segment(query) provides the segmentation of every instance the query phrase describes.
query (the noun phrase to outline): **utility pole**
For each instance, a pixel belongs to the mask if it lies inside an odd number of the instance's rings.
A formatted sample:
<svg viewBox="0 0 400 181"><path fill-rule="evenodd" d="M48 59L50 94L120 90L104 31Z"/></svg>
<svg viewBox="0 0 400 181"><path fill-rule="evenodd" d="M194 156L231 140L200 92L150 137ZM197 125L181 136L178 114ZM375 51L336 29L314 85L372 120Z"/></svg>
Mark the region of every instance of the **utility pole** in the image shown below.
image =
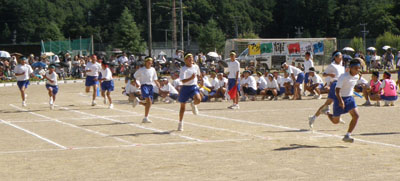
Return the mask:
<svg viewBox="0 0 400 181"><path fill-rule="evenodd" d="M240 16L234 16L235 31L235 38L238 38L238 25L237 18Z"/></svg>
<svg viewBox="0 0 400 181"><path fill-rule="evenodd" d="M190 23L191 22L187 21L187 38L188 44L186 45L190 46L190 28L189 27Z"/></svg>
<svg viewBox="0 0 400 181"><path fill-rule="evenodd" d="M151 0L147 0L147 4L148 18L148 53L151 58L152 55L152 36L151 15Z"/></svg>
<svg viewBox="0 0 400 181"><path fill-rule="evenodd" d="M173 27L173 33L172 37L173 41L173 47L176 51L177 49L177 29L176 20L177 22L176 17L176 5L175 0L172 0L172 11Z"/></svg>
<svg viewBox="0 0 400 181"><path fill-rule="evenodd" d="M361 22L360 26L363 26L363 31L361 31L363 34L363 49L364 51L362 52L366 52L366 36L369 32L370 31L366 30L367 23L363 23L363 25Z"/></svg>
<svg viewBox="0 0 400 181"><path fill-rule="evenodd" d="M302 32L304 28L301 26L299 27L295 26L297 38L301 38L303 33L304 32Z"/></svg>
<svg viewBox="0 0 400 181"><path fill-rule="evenodd" d="M184 50L184 34L183 29L184 29L183 14L183 9L182 0L180 0L180 13L181 29L181 49Z"/></svg>

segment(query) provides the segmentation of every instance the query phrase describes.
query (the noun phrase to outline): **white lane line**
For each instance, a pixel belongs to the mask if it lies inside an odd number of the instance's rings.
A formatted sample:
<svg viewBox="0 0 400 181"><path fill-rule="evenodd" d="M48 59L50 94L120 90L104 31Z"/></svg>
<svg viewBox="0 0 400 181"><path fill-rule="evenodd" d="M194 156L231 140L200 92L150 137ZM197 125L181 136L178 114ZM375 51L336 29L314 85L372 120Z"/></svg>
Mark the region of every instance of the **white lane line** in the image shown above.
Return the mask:
<svg viewBox="0 0 400 181"><path fill-rule="evenodd" d="M78 147L66 149L51 149L31 150L26 150L6 151L0 151L0 154L13 154L24 153L41 152L62 151L84 150L93 149L102 149L123 148L140 147L144 147L151 146L149 147L159 146L180 145L188 145L201 144L216 143L235 142L239 142L248 141L251 139L228 139L226 140L220 140L204 141L200 142L196 141L178 142L155 143L145 144L140 144L120 145L108 146L88 147Z"/></svg>
<svg viewBox="0 0 400 181"><path fill-rule="evenodd" d="M75 128L83 130L87 132L88 132L104 137L109 137L111 136L97 131L96 131L81 127L80 127L76 125L61 121L57 119L54 119L50 117L40 114L34 112L30 112L27 110L19 107L12 104L10 104L10 106L15 108L15 109L29 113L33 115L47 119L61 124L69 126ZM111 137L114 139L120 142L122 142L128 144L134 144L129 141L116 137Z"/></svg>
<svg viewBox="0 0 400 181"><path fill-rule="evenodd" d="M34 136L51 144L63 149L67 149L68 148L55 142L39 135L33 132L23 128L16 125L0 119L0 123L1 122L17 129L24 131L24 132Z"/></svg>
<svg viewBox="0 0 400 181"><path fill-rule="evenodd" d="M105 117L80 111L74 110L64 107L57 106L60 107L62 109L68 110L72 112L78 113L84 115L91 116L93 117L102 119L107 120L114 122L121 123L126 123L122 121L116 119L110 118ZM157 129L155 128L148 127L137 124L128 124L128 126L131 126L136 127L142 129L144 129L156 132L165 132L167 131ZM169 134L176 136L189 140L202 142L203 140L187 136L171 133Z"/></svg>
<svg viewBox="0 0 400 181"><path fill-rule="evenodd" d="M16 121L18 120L14 121L10 121L10 120L7 122L12 123L33 123L48 122L53 122L50 120L38 120L24 121ZM1 122L0 122L0 124L5 124Z"/></svg>
<svg viewBox="0 0 400 181"><path fill-rule="evenodd" d="M236 131L228 129L215 127L203 125L198 124L185 121L184 120L184 124L190 125L198 127L206 128L208 129L222 131L229 132L237 134L244 136L250 136L255 137L260 139L271 140L272 140L271 138L262 136L255 135L247 133ZM164 117L162 117L150 115L150 117L156 118L158 119L170 121L179 123L177 122L180 122L177 120ZM133 114L133 112L125 110L114 108L114 110L119 111L124 113ZM157 107L152 106L155 108Z"/></svg>
<svg viewBox="0 0 400 181"><path fill-rule="evenodd" d="M287 127L287 126L276 125L264 123L254 122L246 120L236 119L229 118L225 117L217 116L202 114L198 114L198 116L202 116L204 117L218 119L236 122L252 125L257 125L265 127L269 127L287 130L300 131L304 129ZM371 144L385 146L397 148L400 148L400 145L390 144L381 142L371 141L361 139L357 138L354 138L355 140L356 141ZM338 135L330 134L314 131L313 130L312 134L317 134L323 136L330 137L334 137L342 139L344 137ZM164 110L174 111L176 110L170 109L154 107L152 108ZM306 133L311 133L309 132L303 132Z"/></svg>

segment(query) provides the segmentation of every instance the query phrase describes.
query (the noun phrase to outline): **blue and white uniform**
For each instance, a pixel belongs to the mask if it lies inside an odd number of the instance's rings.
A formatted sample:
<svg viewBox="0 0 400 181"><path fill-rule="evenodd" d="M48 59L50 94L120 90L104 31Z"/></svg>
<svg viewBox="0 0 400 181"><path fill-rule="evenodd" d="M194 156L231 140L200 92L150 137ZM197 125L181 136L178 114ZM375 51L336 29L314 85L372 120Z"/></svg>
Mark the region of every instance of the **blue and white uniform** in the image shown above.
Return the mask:
<svg viewBox="0 0 400 181"><path fill-rule="evenodd" d="M305 79L304 81L306 84L310 81L309 76L309 68L314 67L313 60L310 58L309 60L305 60L304 65Z"/></svg>
<svg viewBox="0 0 400 181"><path fill-rule="evenodd" d="M302 84L304 80L305 75L304 74L300 69L291 65L288 65L288 67L287 71L289 74L289 75L293 74L296 80L296 83Z"/></svg>
<svg viewBox="0 0 400 181"><path fill-rule="evenodd" d="M102 75L98 76L102 78L100 79L104 79L106 80L102 80L101 86L101 90L104 91L114 91L114 82L112 77L112 73L110 69L107 67L106 69L102 69L101 68L100 73Z"/></svg>
<svg viewBox="0 0 400 181"><path fill-rule="evenodd" d="M19 74L21 73L25 73L16 77L17 81L17 86L18 84L19 89L23 89L21 88L23 87L27 88L30 83L29 82L30 74L34 73L33 72L33 70L30 65L26 64L23 65L19 64L14 68L14 72Z"/></svg>
<svg viewBox="0 0 400 181"><path fill-rule="evenodd" d="M232 62L232 61L227 62L228 66L228 72L229 70L228 79L228 90L230 90L235 86L236 82L236 78L240 79L240 63L236 60ZM239 93L239 89L240 85L237 86ZM236 77L236 74L238 74L238 77Z"/></svg>
<svg viewBox="0 0 400 181"><path fill-rule="evenodd" d="M342 63L337 64L334 62L332 62L325 70L324 74L334 74L335 76L334 78L330 77L329 80L331 84L330 86L330 90L328 94L328 98L335 100L336 99L335 90L338 78L343 74L345 73L345 68L342 64Z"/></svg>
<svg viewBox="0 0 400 181"><path fill-rule="evenodd" d="M316 87L320 89L324 87L324 83L322 79L318 74L314 73L314 76L310 77L310 81L312 82L312 85L318 84L318 86L319 87Z"/></svg>
<svg viewBox="0 0 400 181"><path fill-rule="evenodd" d="M99 83L98 82L98 81L94 79L97 79L99 75L99 71L101 70L101 66L100 64L96 62L97 63L88 62L85 68L85 70L90 70L90 72L87 72L86 75L87 75L86 78L85 86L93 86Z"/></svg>
<svg viewBox="0 0 400 181"><path fill-rule="evenodd" d="M52 81L54 82L50 82L49 80L46 80L46 87L47 89L51 88L54 96L55 95L57 94L59 89L58 84L58 76L56 72L54 71L51 75L48 71L45 75L46 77Z"/></svg>
<svg viewBox="0 0 400 181"><path fill-rule="evenodd" d="M135 72L134 76L136 80L138 80L141 85L141 89L142 97L145 98L149 98L153 99L153 93L154 95L153 86L154 81L158 80L157 74L155 69L152 67L151 66L148 70L146 67L142 67Z"/></svg>
<svg viewBox="0 0 400 181"><path fill-rule="evenodd" d="M198 66L194 64L190 67L184 66L180 69L180 74L179 76L180 80L184 80L190 78L194 73L195 75L194 79L184 83L182 83L182 87L180 91L178 101L182 103L184 103L197 94L199 94L199 89L197 85L198 80L197 77L201 75L200 72L200 70Z"/></svg>
<svg viewBox="0 0 400 181"><path fill-rule="evenodd" d="M345 72L347 73L342 74L339 78L336 85L336 88L340 88L340 94L343 100L345 108L344 109L339 106L339 102L337 98L335 100L334 98L333 111L333 116L336 117L349 112L351 110L357 107L356 103L353 96L353 90L359 79L359 75L352 76L349 72Z"/></svg>

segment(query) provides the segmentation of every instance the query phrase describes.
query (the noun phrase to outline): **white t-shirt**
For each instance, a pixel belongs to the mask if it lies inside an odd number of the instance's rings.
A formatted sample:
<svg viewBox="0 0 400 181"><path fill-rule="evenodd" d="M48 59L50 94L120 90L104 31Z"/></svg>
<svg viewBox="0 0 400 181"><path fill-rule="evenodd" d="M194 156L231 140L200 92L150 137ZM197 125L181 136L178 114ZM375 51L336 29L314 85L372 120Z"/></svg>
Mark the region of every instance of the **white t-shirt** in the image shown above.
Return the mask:
<svg viewBox="0 0 400 181"><path fill-rule="evenodd" d="M337 86L336 84L336 88L341 88L340 91L341 96L344 97L352 96L353 94L353 90L355 86L356 85L359 78L359 75L351 76L349 72L347 72L343 74L338 78Z"/></svg>
<svg viewBox="0 0 400 181"><path fill-rule="evenodd" d="M216 78L215 78L211 80L211 87L215 88L212 90L217 90L219 87L218 79Z"/></svg>
<svg viewBox="0 0 400 181"><path fill-rule="evenodd" d="M317 74L315 72L313 77L309 76L311 77L311 82L312 80L313 84L323 84L323 82L322 78Z"/></svg>
<svg viewBox="0 0 400 181"><path fill-rule="evenodd" d="M48 80L46 78L46 84L52 85L54 86L58 85L58 76L56 72L54 72L51 74L48 72L46 72L45 76L54 82L52 83Z"/></svg>
<svg viewBox="0 0 400 181"><path fill-rule="evenodd" d="M85 68L85 70L90 70L90 72L85 73L89 76L96 76L96 78L99 74L100 68L101 70L101 65L98 63L97 62L93 64L92 62L88 62Z"/></svg>
<svg viewBox="0 0 400 181"><path fill-rule="evenodd" d="M277 80L273 79L271 82L269 79L270 78L266 78L267 83L267 87L265 87L271 89L272 88L279 89L279 84L278 86Z"/></svg>
<svg viewBox="0 0 400 181"><path fill-rule="evenodd" d="M17 74L24 73L23 75L16 76L17 81L22 81L29 80L30 76L33 72L33 70L30 65L26 64L23 65L19 64L14 68L14 73L19 73Z"/></svg>
<svg viewBox="0 0 400 181"><path fill-rule="evenodd" d="M233 62L231 61L227 62L228 66L229 76L228 74L228 79L236 79L236 76L237 72L240 72L240 64L237 60L233 61ZM240 73L238 74L238 78L240 77Z"/></svg>
<svg viewBox="0 0 400 181"><path fill-rule="evenodd" d="M278 75L276 79L278 84L280 87L284 87L283 84L284 79L283 81L284 78L282 76Z"/></svg>
<svg viewBox="0 0 400 181"><path fill-rule="evenodd" d="M288 73L291 74L292 74L296 77L299 76L297 75L303 72L298 68L290 65L288 67Z"/></svg>
<svg viewBox="0 0 400 181"><path fill-rule="evenodd" d="M224 77L223 76L222 80L217 79L217 84L216 89L223 88L223 87L227 87L228 79Z"/></svg>
<svg viewBox="0 0 400 181"><path fill-rule="evenodd" d="M248 77L243 79L243 85L246 84L248 84L249 89L250 87L254 89L255 90L257 90L257 83L254 77L252 76L248 76Z"/></svg>
<svg viewBox="0 0 400 181"><path fill-rule="evenodd" d="M201 76L199 67L196 65L192 65L191 67L187 67L186 65L181 68L179 77L182 81L183 80L190 78L194 73L195 75L194 79L191 80L185 83L182 84L185 85L197 85L198 80L197 77L197 76Z"/></svg>
<svg viewBox="0 0 400 181"><path fill-rule="evenodd" d="M166 84L160 88L161 90L165 92L169 92L171 94L178 94L178 91L169 83L167 84Z"/></svg>
<svg viewBox="0 0 400 181"><path fill-rule="evenodd" d="M102 79L106 78L105 79L107 80L104 81L108 81L112 80L112 73L110 69L108 68L104 69L100 69L100 72L102 76Z"/></svg>
<svg viewBox="0 0 400 181"><path fill-rule="evenodd" d="M313 62L313 60L311 59L307 60L305 60L304 65L305 72L308 73L309 72L309 68L314 67Z"/></svg>
<svg viewBox="0 0 400 181"><path fill-rule="evenodd" d="M328 74L335 74L335 78L333 78L331 77L330 81L332 82L338 79L341 75L345 73L345 67L341 64L337 64L334 62L333 62L325 69L325 73Z"/></svg>
<svg viewBox="0 0 400 181"><path fill-rule="evenodd" d="M362 77L357 81L357 85L362 85L363 84L368 85L368 81Z"/></svg>
<svg viewBox="0 0 400 181"><path fill-rule="evenodd" d="M267 82L264 76L262 76L258 79L257 84L258 82L259 86L258 88L262 90L266 89L267 87Z"/></svg>
<svg viewBox="0 0 400 181"><path fill-rule="evenodd" d="M156 79L157 81L158 79L157 74L155 69L152 67L151 66L148 70L146 67L142 67L136 71L134 75L135 79L139 81L141 85L152 85Z"/></svg>
<svg viewBox="0 0 400 181"><path fill-rule="evenodd" d="M131 82L130 82L131 80L128 80L127 87L126 85L125 92L128 94L133 93L140 92L140 83L137 82L137 83L139 87L137 87L131 84Z"/></svg>
<svg viewBox="0 0 400 181"><path fill-rule="evenodd" d="M212 87L212 84L210 82L208 77L206 76L203 77L204 86L208 87Z"/></svg>
<svg viewBox="0 0 400 181"><path fill-rule="evenodd" d="M118 58L118 62L121 64L123 64L129 61L127 57L126 56L122 56Z"/></svg>
<svg viewBox="0 0 400 181"><path fill-rule="evenodd" d="M173 79L172 84L176 90L179 86L182 86L182 83L180 79L178 78L174 80Z"/></svg>
<svg viewBox="0 0 400 181"><path fill-rule="evenodd" d="M293 80L290 78L289 77L285 78L283 76L281 83L280 82L280 87L285 87L284 84L287 83L291 83L289 84L293 85Z"/></svg>

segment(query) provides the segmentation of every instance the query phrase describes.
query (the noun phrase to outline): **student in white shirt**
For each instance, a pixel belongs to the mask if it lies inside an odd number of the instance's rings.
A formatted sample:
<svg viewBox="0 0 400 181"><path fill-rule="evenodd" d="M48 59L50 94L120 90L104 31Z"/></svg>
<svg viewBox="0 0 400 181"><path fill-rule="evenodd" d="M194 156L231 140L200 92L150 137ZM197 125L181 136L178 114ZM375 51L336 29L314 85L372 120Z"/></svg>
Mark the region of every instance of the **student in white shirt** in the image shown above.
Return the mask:
<svg viewBox="0 0 400 181"><path fill-rule="evenodd" d="M233 105L232 105L227 108L232 109L239 109L239 96L240 88L239 90L240 84L239 86L240 68L240 64L236 59L236 53L233 51L231 51L230 54L230 62L227 62L228 66L228 72L229 70L228 79L228 87L227 91L229 91L236 86L237 90L236 93L237 94L230 98L233 100Z"/></svg>
<svg viewBox="0 0 400 181"><path fill-rule="evenodd" d="M91 61L87 63L87 64L85 68L86 76L85 87L86 85L86 93L89 93L90 91L90 87L94 88L93 89L92 102L92 106L95 106L96 104L95 100L96 98L97 92L97 88L99 72L101 68L101 66L97 61L97 57L96 55L92 55L90 58Z"/></svg>
<svg viewBox="0 0 400 181"><path fill-rule="evenodd" d="M225 94L225 85L222 85L222 87L220 87L219 82L219 77L222 81L224 84L224 81L222 80L223 76L223 74L222 73L218 73L218 79L215 72L211 72L210 74L211 84L211 92L209 94L209 100L213 98L216 100L214 101L218 101L218 98L223 97Z"/></svg>
<svg viewBox="0 0 400 181"><path fill-rule="evenodd" d="M279 86L277 82L272 74L268 74L267 77L267 85L265 90L265 94L266 96L270 96L270 100L274 99L276 101L278 98L278 94Z"/></svg>
<svg viewBox="0 0 400 181"><path fill-rule="evenodd" d="M178 101L180 102L179 123L178 127L178 131L183 131L183 119L186 105L187 101L191 98L193 99L191 102L192 111L194 115L197 115L198 113L197 105L201 103L201 98L198 86L197 87L198 80L202 80L201 75L199 67L195 64L194 63L193 56L191 53L187 53L184 58L185 62L185 66L183 66L180 70L180 76L179 76L183 84L183 85L180 91Z"/></svg>
<svg viewBox="0 0 400 181"><path fill-rule="evenodd" d="M255 96L257 93L257 83L254 77L252 76L250 71L248 70L247 70L243 72L244 76L243 85L243 90L244 94L243 96L244 98L248 97L253 101L255 101Z"/></svg>
<svg viewBox="0 0 400 181"><path fill-rule="evenodd" d="M157 80L158 80L157 73L153 67L152 68L153 60L151 57L146 57L145 60L145 66L137 70L134 75L135 80L140 82L141 88L141 92L142 96L145 100L145 102L141 102L137 97L135 101L134 99L133 107L137 107L135 106L139 104L145 106L145 116L142 121L142 123L151 123L151 121L148 117L152 102L153 98L154 91L153 88L153 84L154 84L159 88L160 86Z"/></svg>
<svg viewBox="0 0 400 181"><path fill-rule="evenodd" d="M169 83L167 78L161 78L160 81L160 86L161 86L159 90L160 96L166 100L164 102L168 103L172 103L176 100L178 99L178 91L173 87L171 83Z"/></svg>
<svg viewBox="0 0 400 181"><path fill-rule="evenodd" d="M355 140L350 136L355 127L359 119L359 115L356 103L353 96L353 91L356 84L359 79L359 73L361 69L361 66L359 58L354 58L350 63L350 67L349 71L339 77L336 87L335 91L336 95L336 99L334 100L333 109L333 114L328 113L327 115L329 119L330 119L332 123L337 124L340 122L342 114L350 113L352 119L349 126L347 133L342 140L346 142L350 142L351 144Z"/></svg>
<svg viewBox="0 0 400 181"><path fill-rule="evenodd" d="M309 117L309 125L311 129L313 125L313 124L317 117L321 114L327 114L329 111L329 105L331 105L336 98L335 91L338 77L345 73L345 68L342 64L342 59L343 57L340 51L337 51L333 52L332 56L334 60L325 70L324 74L323 72L323 77L330 77L330 86L328 96L328 98L322 106L320 106L316 113L312 116ZM341 121L339 122L345 124L343 123L345 122Z"/></svg>
<svg viewBox="0 0 400 181"><path fill-rule="evenodd" d="M179 78L179 72L174 72L172 73L171 74L171 78L173 81L172 80L172 85L179 93L181 86L182 88L182 83L180 79Z"/></svg>
<svg viewBox="0 0 400 181"><path fill-rule="evenodd" d="M18 59L18 63L20 63L14 68L14 72L17 80L17 84L19 88L22 100L22 106L25 107L26 107L26 102L25 102L27 94L26 96L25 92L27 88L30 83L29 80L30 76L36 78L33 73L33 70L30 65L26 64L27 57L21 57Z"/></svg>
<svg viewBox="0 0 400 181"><path fill-rule="evenodd" d="M305 55L304 69L305 75L304 86L304 90L307 90L308 86L310 86L309 83L310 82L309 75L309 68L314 67L313 60L311 58L311 54L310 52L306 52ZM305 94L305 91L304 92Z"/></svg>
<svg viewBox="0 0 400 181"><path fill-rule="evenodd" d="M322 98L321 91L324 87L324 83L322 79L319 75L315 73L315 69L314 67L310 67L309 70L309 79L311 83L310 86L307 87L307 90L313 94L315 99L320 99Z"/></svg>
<svg viewBox="0 0 400 181"><path fill-rule="evenodd" d="M59 88L58 85L58 76L56 72L55 71L55 67L54 65L50 65L49 68L49 70L42 79L46 79L46 89L48 90L49 100L50 109L52 110L54 109L54 105Z"/></svg>
<svg viewBox="0 0 400 181"><path fill-rule="evenodd" d="M209 79L206 74L206 70L202 70L201 72L201 76L204 78L202 79L203 81L204 86L208 87L206 88L211 88L212 86L209 80Z"/></svg>
<svg viewBox="0 0 400 181"><path fill-rule="evenodd" d="M282 68L288 72L294 83L294 93L293 100L301 100L300 87L304 80L304 73L298 68L291 65L286 64L288 63L283 63L282 66Z"/></svg>
<svg viewBox="0 0 400 181"><path fill-rule="evenodd" d="M134 79L130 80L128 80L128 82L123 93L125 95L129 96L128 101L130 102L134 102L136 100L136 96L137 98L141 97L140 88L140 83L138 82Z"/></svg>
<svg viewBox="0 0 400 181"><path fill-rule="evenodd" d="M114 82L112 77L112 73L108 66L109 66L109 64L105 62L102 62L101 67L102 65L102 69L98 72L100 72L100 76L99 76L101 84L101 95L104 99L104 104L107 104L107 97L108 99L109 105L109 109L112 109L113 107L112 99L111 96L111 92L114 91Z"/></svg>
<svg viewBox="0 0 400 181"><path fill-rule="evenodd" d="M265 89L266 89L267 82L266 81L262 73L261 72L257 72L257 78L258 76L257 85L257 95L263 95L263 94L260 93ZM265 97L264 95L263 97L262 99L266 98Z"/></svg>

